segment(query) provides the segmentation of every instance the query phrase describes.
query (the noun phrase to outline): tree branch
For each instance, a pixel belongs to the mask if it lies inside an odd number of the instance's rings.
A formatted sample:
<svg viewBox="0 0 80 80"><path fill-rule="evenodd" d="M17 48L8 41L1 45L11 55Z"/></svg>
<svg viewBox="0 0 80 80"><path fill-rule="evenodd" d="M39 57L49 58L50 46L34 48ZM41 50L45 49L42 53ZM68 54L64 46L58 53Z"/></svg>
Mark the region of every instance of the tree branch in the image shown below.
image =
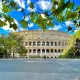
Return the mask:
<svg viewBox="0 0 80 80"><path fill-rule="evenodd" d="M68 4L69 4L70 0L67 1L67 2L56 10L52 12L52 14L49 14L49 16L53 14L56 14L60 9L65 9Z"/></svg>

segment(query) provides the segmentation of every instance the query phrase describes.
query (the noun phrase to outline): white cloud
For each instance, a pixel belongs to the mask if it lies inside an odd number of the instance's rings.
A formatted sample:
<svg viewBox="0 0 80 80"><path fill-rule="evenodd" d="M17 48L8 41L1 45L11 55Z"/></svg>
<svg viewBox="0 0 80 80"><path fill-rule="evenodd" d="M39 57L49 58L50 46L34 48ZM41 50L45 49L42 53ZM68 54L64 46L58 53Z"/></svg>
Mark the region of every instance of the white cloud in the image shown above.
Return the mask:
<svg viewBox="0 0 80 80"><path fill-rule="evenodd" d="M58 30L62 28L62 26L60 25L55 25L54 27L50 28L47 29L49 30Z"/></svg>
<svg viewBox="0 0 80 80"><path fill-rule="evenodd" d="M36 8L33 9L29 7L26 9L29 11L33 11L34 13L35 9Z"/></svg>
<svg viewBox="0 0 80 80"><path fill-rule="evenodd" d="M38 9L36 9L36 5L35 4L33 9L29 7L31 6L28 6L28 8L26 10L33 12L34 12Z"/></svg>
<svg viewBox="0 0 80 80"><path fill-rule="evenodd" d="M51 9L52 5L53 4L49 1L40 0L42 1L38 1L37 3L40 8L44 10L46 10Z"/></svg>
<svg viewBox="0 0 80 80"><path fill-rule="evenodd" d="M6 22L7 25L6 25L2 27L1 28L7 31L12 32L16 32L18 29L16 31L12 28L9 28L10 25L9 22ZM15 19L14 21L18 26L18 23Z"/></svg>
<svg viewBox="0 0 80 80"><path fill-rule="evenodd" d="M0 18L1 21L5 21L5 18Z"/></svg>
<svg viewBox="0 0 80 80"><path fill-rule="evenodd" d="M73 31L76 33L78 30Z"/></svg>
<svg viewBox="0 0 80 80"><path fill-rule="evenodd" d="M31 23L27 26L32 27L33 27L33 23Z"/></svg>
<svg viewBox="0 0 80 80"><path fill-rule="evenodd" d="M27 16L25 19L27 22L30 18L30 16Z"/></svg>
<svg viewBox="0 0 80 80"><path fill-rule="evenodd" d="M22 31L27 30L21 27L18 27L20 28L16 31Z"/></svg>
<svg viewBox="0 0 80 80"><path fill-rule="evenodd" d="M69 26L75 24L71 21L67 21L65 22L66 26Z"/></svg>
<svg viewBox="0 0 80 80"><path fill-rule="evenodd" d="M56 5L55 7L57 10L58 6L58 5Z"/></svg>
<svg viewBox="0 0 80 80"><path fill-rule="evenodd" d="M42 14L40 15L44 18L46 18L44 14Z"/></svg>
<svg viewBox="0 0 80 80"><path fill-rule="evenodd" d="M27 4L30 4L31 1L29 0L27 0Z"/></svg>
<svg viewBox="0 0 80 80"><path fill-rule="evenodd" d="M25 1L23 0L15 0L15 3L16 1L19 5L20 6L23 8L25 8Z"/></svg>
<svg viewBox="0 0 80 80"><path fill-rule="evenodd" d="M1 10L2 6L2 2L0 0L0 12L2 12L2 8Z"/></svg>
<svg viewBox="0 0 80 80"><path fill-rule="evenodd" d="M15 32L16 31L12 28L9 28L10 25L9 22L6 22L7 25L6 25L2 27L1 28L7 31L7 30L11 32Z"/></svg>
<svg viewBox="0 0 80 80"><path fill-rule="evenodd" d="M80 31L80 28L78 28L73 32L76 33L79 29Z"/></svg>

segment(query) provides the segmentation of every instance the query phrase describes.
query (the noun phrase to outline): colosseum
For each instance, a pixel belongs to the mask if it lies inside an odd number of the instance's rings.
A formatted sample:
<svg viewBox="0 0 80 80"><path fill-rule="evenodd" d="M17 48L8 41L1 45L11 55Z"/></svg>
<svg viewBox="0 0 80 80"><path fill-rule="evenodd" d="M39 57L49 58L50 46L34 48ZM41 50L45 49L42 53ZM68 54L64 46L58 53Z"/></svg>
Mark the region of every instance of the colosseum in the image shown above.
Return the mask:
<svg viewBox="0 0 80 80"><path fill-rule="evenodd" d="M42 57L42 56L46 55L44 56L51 57L58 57L62 52L63 54L63 49L64 51L67 47L69 38L70 38L70 35L68 33L56 31L54 30L48 30L44 31L40 30L25 30L27 31L22 31L18 32L19 34L19 36L23 36L24 38L24 39L23 43L27 50L28 50L27 54L28 58L30 56L34 56L38 55Z"/></svg>

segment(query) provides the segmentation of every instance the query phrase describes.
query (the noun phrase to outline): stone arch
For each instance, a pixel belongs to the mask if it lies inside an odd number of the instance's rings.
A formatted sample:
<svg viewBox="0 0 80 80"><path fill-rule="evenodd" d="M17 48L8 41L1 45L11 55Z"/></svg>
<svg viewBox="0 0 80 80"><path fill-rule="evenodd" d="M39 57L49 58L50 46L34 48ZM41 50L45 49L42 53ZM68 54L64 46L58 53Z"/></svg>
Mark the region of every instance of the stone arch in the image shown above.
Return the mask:
<svg viewBox="0 0 80 80"><path fill-rule="evenodd" d="M62 51L63 53L63 48Z"/></svg>
<svg viewBox="0 0 80 80"><path fill-rule="evenodd" d="M33 50L29 49L29 53L33 52L31 51Z"/></svg>
<svg viewBox="0 0 80 80"><path fill-rule="evenodd" d="M49 49L48 50L47 48L46 53L49 53Z"/></svg>
<svg viewBox="0 0 80 80"><path fill-rule="evenodd" d="M53 49L51 49L51 53L53 53Z"/></svg>
<svg viewBox="0 0 80 80"><path fill-rule="evenodd" d="M33 53L36 53L36 49L33 49Z"/></svg>
<svg viewBox="0 0 80 80"><path fill-rule="evenodd" d="M58 42L58 46L62 45L60 44L62 43Z"/></svg>
<svg viewBox="0 0 80 80"><path fill-rule="evenodd" d="M45 46L45 42L43 40L42 45L43 46Z"/></svg>
<svg viewBox="0 0 80 80"><path fill-rule="evenodd" d="M53 46L53 42L51 42L51 46Z"/></svg>
<svg viewBox="0 0 80 80"><path fill-rule="evenodd" d="M34 46L36 46L36 42L34 40L33 45Z"/></svg>
<svg viewBox="0 0 80 80"><path fill-rule="evenodd" d="M57 42L55 42L55 46L57 46Z"/></svg>
<svg viewBox="0 0 80 80"><path fill-rule="evenodd" d="M55 49L55 53L57 53L57 49Z"/></svg>
<svg viewBox="0 0 80 80"><path fill-rule="evenodd" d="M30 40L29 45L30 47L32 43L32 42Z"/></svg>
<svg viewBox="0 0 80 80"><path fill-rule="evenodd" d="M28 42L26 42L25 44L27 47L28 43Z"/></svg>
<svg viewBox="0 0 80 80"><path fill-rule="evenodd" d="M37 43L37 46L40 46L41 42L39 40Z"/></svg>
<svg viewBox="0 0 80 80"><path fill-rule="evenodd" d="M37 52L40 53L42 51L39 49L37 49Z"/></svg>
<svg viewBox="0 0 80 80"><path fill-rule="evenodd" d="M58 49L58 53L61 53L61 51L62 50Z"/></svg>
<svg viewBox="0 0 80 80"><path fill-rule="evenodd" d="M45 49L42 49L42 53L45 53Z"/></svg>
<svg viewBox="0 0 80 80"><path fill-rule="evenodd" d="M49 41L47 41L46 44L46 46L49 46Z"/></svg>

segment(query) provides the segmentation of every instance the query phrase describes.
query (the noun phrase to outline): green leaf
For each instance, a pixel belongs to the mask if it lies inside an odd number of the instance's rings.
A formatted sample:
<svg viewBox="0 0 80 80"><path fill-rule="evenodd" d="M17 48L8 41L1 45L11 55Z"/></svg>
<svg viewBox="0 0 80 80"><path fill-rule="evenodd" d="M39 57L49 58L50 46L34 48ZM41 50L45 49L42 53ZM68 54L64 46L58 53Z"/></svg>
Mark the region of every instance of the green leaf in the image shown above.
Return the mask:
<svg viewBox="0 0 80 80"><path fill-rule="evenodd" d="M47 21L47 25L50 26L54 26L54 23L51 21Z"/></svg>
<svg viewBox="0 0 80 80"><path fill-rule="evenodd" d="M78 7L75 9L80 11L80 6L76 6Z"/></svg>
<svg viewBox="0 0 80 80"><path fill-rule="evenodd" d="M61 7L64 3L66 1L62 0L59 0L58 7Z"/></svg>
<svg viewBox="0 0 80 80"><path fill-rule="evenodd" d="M78 16L77 12L67 11L66 14L66 18L67 20L71 20L77 17Z"/></svg>
<svg viewBox="0 0 80 80"><path fill-rule="evenodd" d="M8 6L12 8L12 9L16 9L17 11L18 7L18 4L16 2L12 1L11 0Z"/></svg>
<svg viewBox="0 0 80 80"><path fill-rule="evenodd" d="M32 14L31 12L30 17L31 21L34 22L34 17L35 17L33 12Z"/></svg>
<svg viewBox="0 0 80 80"><path fill-rule="evenodd" d="M53 4L54 5L58 5L58 1L54 1Z"/></svg>
<svg viewBox="0 0 80 80"><path fill-rule="evenodd" d="M28 22L24 20L21 20L20 24L22 24L25 29L28 25Z"/></svg>
<svg viewBox="0 0 80 80"><path fill-rule="evenodd" d="M68 26L68 31L72 30L72 27L70 26Z"/></svg>
<svg viewBox="0 0 80 80"><path fill-rule="evenodd" d="M7 14L2 14L2 15L6 20L6 21L10 22L9 23L14 21L14 19L9 16L5 15Z"/></svg>
<svg viewBox="0 0 80 80"><path fill-rule="evenodd" d="M56 9L55 6L52 6L51 10L53 13Z"/></svg>
<svg viewBox="0 0 80 80"><path fill-rule="evenodd" d="M9 12L11 12L13 9L10 7L8 11Z"/></svg>
<svg viewBox="0 0 80 80"><path fill-rule="evenodd" d="M61 22L65 20L64 17L65 16L59 15L57 19L57 21Z"/></svg>
<svg viewBox="0 0 80 80"><path fill-rule="evenodd" d="M30 8L32 8L33 10L34 6L34 5L31 1L30 4Z"/></svg>
<svg viewBox="0 0 80 80"><path fill-rule="evenodd" d="M74 3L70 2L69 2L67 6L67 8L72 10L72 9L74 5Z"/></svg>
<svg viewBox="0 0 80 80"><path fill-rule="evenodd" d="M10 11L9 10L7 6L3 3L2 4L2 11L6 13Z"/></svg>
<svg viewBox="0 0 80 80"><path fill-rule="evenodd" d="M77 22L77 20L74 20L73 23L76 24Z"/></svg>
<svg viewBox="0 0 80 80"><path fill-rule="evenodd" d="M0 20L0 27L2 27L6 25L6 23Z"/></svg>
<svg viewBox="0 0 80 80"><path fill-rule="evenodd" d="M10 28L13 28L15 31L18 27L17 24L15 22L12 24L10 24Z"/></svg>

